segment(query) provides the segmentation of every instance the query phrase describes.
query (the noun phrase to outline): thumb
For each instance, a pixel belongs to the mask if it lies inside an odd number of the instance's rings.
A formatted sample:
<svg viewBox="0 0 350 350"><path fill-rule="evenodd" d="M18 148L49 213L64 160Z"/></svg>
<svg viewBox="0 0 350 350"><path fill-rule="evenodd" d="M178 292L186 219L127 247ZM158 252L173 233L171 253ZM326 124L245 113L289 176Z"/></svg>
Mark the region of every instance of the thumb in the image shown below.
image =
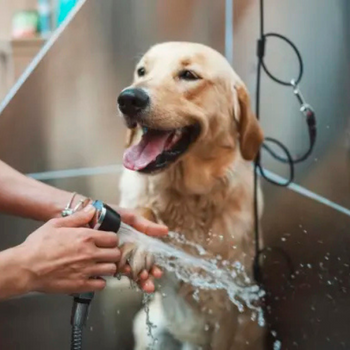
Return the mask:
<svg viewBox="0 0 350 350"><path fill-rule="evenodd" d="M93 218L96 211L95 207L91 206L93 205L88 205L87 207L82 210L77 212L70 216L61 219L61 225L64 227L82 227L87 225Z"/></svg>

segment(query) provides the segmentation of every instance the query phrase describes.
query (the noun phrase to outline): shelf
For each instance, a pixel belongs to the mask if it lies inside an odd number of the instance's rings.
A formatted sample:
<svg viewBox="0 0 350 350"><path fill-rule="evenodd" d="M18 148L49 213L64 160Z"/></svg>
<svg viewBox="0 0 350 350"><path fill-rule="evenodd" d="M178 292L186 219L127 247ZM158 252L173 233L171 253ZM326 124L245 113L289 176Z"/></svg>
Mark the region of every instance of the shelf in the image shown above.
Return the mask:
<svg viewBox="0 0 350 350"><path fill-rule="evenodd" d="M34 37L30 38L17 38L5 40L0 40L0 100L2 99L12 85L14 84L24 71L46 42L47 40L40 37Z"/></svg>

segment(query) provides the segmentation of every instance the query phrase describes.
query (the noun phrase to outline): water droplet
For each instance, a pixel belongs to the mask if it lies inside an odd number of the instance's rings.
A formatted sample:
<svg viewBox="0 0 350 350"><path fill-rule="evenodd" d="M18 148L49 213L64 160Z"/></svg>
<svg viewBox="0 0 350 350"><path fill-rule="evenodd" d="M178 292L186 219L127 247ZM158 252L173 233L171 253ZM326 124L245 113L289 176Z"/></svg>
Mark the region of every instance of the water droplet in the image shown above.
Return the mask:
<svg viewBox="0 0 350 350"><path fill-rule="evenodd" d="M312 269L312 265L311 264L307 264L307 267L310 269Z"/></svg>
<svg viewBox="0 0 350 350"><path fill-rule="evenodd" d="M198 303L200 300L199 291L200 290L196 289L193 294L193 299L197 301Z"/></svg>
<svg viewBox="0 0 350 350"><path fill-rule="evenodd" d="M273 350L281 350L281 345L282 345L281 341L277 340L276 340L273 345Z"/></svg>
<svg viewBox="0 0 350 350"><path fill-rule="evenodd" d="M286 242L286 238L284 237L282 237L281 240L282 242Z"/></svg>
<svg viewBox="0 0 350 350"><path fill-rule="evenodd" d="M245 276L244 280L246 284L249 284L251 281L251 279L247 276Z"/></svg>
<svg viewBox="0 0 350 350"><path fill-rule="evenodd" d="M93 331L93 327L91 325L90 329L91 333Z"/></svg>
<svg viewBox="0 0 350 350"><path fill-rule="evenodd" d="M271 333L273 337L276 337L277 336L277 332L273 330L272 329Z"/></svg>

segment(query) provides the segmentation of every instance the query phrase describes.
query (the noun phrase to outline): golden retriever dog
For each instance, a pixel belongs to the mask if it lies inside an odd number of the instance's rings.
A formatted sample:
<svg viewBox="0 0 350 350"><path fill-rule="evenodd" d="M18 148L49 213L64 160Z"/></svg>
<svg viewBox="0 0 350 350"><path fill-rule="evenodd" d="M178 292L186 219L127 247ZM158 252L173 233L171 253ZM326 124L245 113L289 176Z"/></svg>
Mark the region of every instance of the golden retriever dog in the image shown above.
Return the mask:
<svg viewBox="0 0 350 350"><path fill-rule="evenodd" d="M200 245L214 257L220 255L225 261L242 263L250 279L246 280L247 285L253 283L252 268L254 256L253 175L252 163L263 140L263 133L251 110L249 97L246 87L227 61L220 53L204 45L184 42L170 42L154 46L146 53L137 65L132 85L122 91L118 99L120 113L129 129L127 144L123 162L126 169L122 175L120 186L121 196L121 206L139 210L148 218L167 225L169 229L183 234L187 240ZM195 289L190 285L177 280L168 272L160 282L162 294L157 294L150 306L150 319L156 326L153 332L158 341L154 349L207 349L220 350L263 349L264 330L252 319L250 310L240 312L223 291L200 291L197 302L193 296ZM152 266L152 258L135 246L129 245L124 248L124 259L128 259L135 274ZM150 342L145 321L146 315L142 310L134 321L134 333L137 350L145 350ZM195 250L187 249L192 254L198 254Z"/></svg>

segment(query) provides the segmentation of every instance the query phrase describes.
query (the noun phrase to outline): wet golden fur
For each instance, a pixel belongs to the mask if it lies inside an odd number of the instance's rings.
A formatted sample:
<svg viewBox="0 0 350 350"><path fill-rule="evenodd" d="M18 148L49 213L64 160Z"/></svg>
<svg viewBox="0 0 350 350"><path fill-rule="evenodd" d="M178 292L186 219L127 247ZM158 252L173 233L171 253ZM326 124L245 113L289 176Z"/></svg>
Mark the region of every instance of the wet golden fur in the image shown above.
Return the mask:
<svg viewBox="0 0 350 350"><path fill-rule="evenodd" d="M135 76L132 86L144 88L150 96L151 104L147 119L148 127L171 129L199 123L201 127L200 137L178 161L162 172L154 175L145 175L125 170L121 180L121 206L142 210L144 215L167 225L170 229L184 234L188 240L200 244L213 256L220 255L224 260L242 262L250 278L254 252L253 189L253 172L251 162L256 155L263 139L261 128L251 110L248 92L244 84L221 54L203 45L190 43L167 43L153 46L136 67L145 67L147 74L143 77ZM183 349L195 349L199 347L216 350L261 349L263 330L250 320L250 312L240 314L235 306L230 303L224 292L200 292L200 303L193 300L193 288L166 275L161 284L167 295L162 301L157 296L151 311L158 324L158 336L167 331L174 338L181 342ZM125 251L136 273L151 263L136 247L129 246ZM142 330L141 313L135 322L136 349L141 350L147 347L146 329ZM202 79L197 81L182 81L177 78L178 72L185 68L195 71ZM127 147L138 141L140 130L132 130L128 132ZM166 342L157 349L173 348ZM189 250L193 255L197 252Z"/></svg>

